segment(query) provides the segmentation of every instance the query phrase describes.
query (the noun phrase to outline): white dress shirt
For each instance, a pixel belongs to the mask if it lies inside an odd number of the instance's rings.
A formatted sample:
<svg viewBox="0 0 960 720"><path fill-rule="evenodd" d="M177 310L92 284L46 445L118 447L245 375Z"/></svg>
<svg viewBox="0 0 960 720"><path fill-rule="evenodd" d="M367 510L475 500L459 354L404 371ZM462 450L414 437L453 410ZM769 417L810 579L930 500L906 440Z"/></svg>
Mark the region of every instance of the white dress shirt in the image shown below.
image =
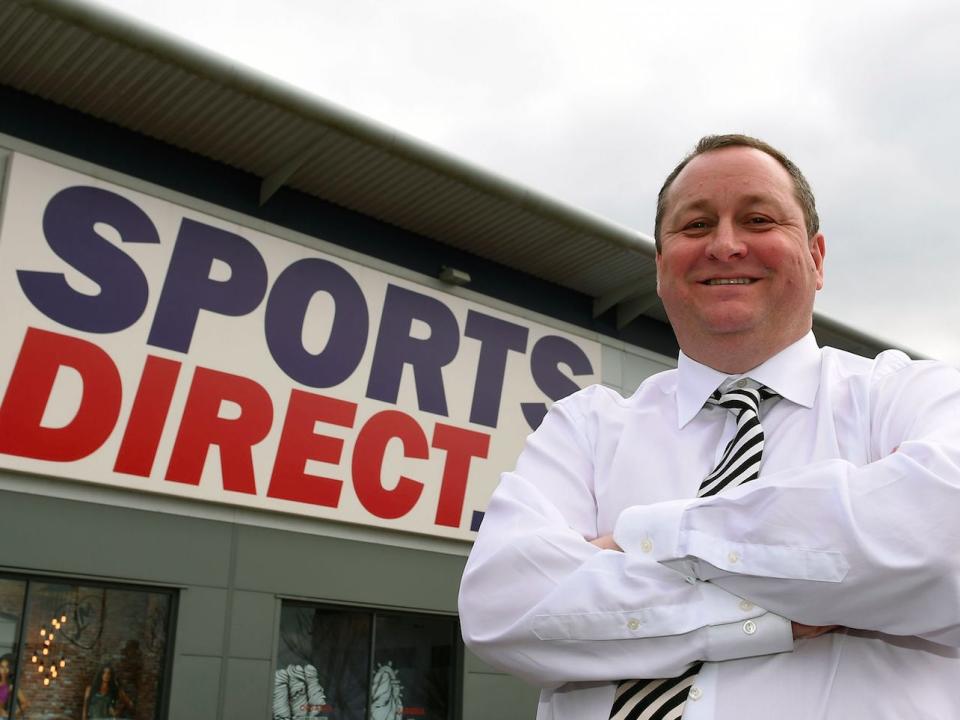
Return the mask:
<svg viewBox="0 0 960 720"><path fill-rule="evenodd" d="M710 392L731 378L681 355L678 368L648 378L628 400L602 386L589 387L555 404L493 495L462 579L460 609L464 640L480 658L542 688L538 720L607 720L617 679L677 676L698 659L705 661L684 710L684 720L787 720L960 719L960 373L952 367L887 350L873 361L830 348L819 349L811 333L747 374L781 395L762 404L761 417L766 439L760 478L710 498L696 498L697 489L736 430L732 412L704 404ZM793 642L790 621L847 628L818 638ZM587 541L612 532L623 551L600 550Z"/></svg>

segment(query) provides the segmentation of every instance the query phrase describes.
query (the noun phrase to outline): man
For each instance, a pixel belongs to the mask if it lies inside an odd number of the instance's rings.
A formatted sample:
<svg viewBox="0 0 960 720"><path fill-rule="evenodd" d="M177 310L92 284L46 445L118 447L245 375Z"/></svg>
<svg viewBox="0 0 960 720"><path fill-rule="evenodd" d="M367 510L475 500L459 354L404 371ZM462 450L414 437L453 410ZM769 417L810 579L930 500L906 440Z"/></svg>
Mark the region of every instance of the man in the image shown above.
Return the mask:
<svg viewBox="0 0 960 720"><path fill-rule="evenodd" d="M761 140L735 135L706 137L668 178L660 194L656 222L658 291L682 349L677 369L648 378L628 400L598 385L556 403L494 494L462 579L460 607L465 642L480 657L543 688L537 718L593 720L616 718L750 720L960 718L960 372L937 362L915 362L894 350L870 360L816 344L811 332L814 295L823 285L824 242L809 185L792 162Z"/></svg>

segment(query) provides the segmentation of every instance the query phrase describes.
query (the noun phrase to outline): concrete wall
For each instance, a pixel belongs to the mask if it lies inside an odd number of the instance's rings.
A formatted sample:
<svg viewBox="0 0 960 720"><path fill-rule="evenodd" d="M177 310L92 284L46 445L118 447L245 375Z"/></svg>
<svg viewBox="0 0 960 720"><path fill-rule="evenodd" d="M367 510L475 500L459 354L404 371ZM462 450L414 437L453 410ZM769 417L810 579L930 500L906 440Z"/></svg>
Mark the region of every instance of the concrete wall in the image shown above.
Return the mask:
<svg viewBox="0 0 960 720"><path fill-rule="evenodd" d="M457 581L462 571L464 556L395 546L382 542L366 542L116 506L2 489L0 496L6 542L0 543L0 568L9 572L176 588L178 597L169 696L169 717L178 720L263 720L269 716L280 604L284 597L307 598L322 602L455 614ZM0 472L0 486L22 485L31 478ZM53 518L41 534L36 531L41 518Z"/></svg>

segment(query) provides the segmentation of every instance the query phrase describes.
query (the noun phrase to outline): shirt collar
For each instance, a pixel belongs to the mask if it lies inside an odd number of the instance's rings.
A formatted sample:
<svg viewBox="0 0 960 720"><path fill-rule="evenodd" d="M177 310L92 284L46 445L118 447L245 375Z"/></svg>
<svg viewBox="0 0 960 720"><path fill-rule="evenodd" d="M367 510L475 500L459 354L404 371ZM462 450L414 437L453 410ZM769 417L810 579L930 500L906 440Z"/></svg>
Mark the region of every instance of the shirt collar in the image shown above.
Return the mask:
<svg viewBox="0 0 960 720"><path fill-rule="evenodd" d="M730 375L711 368L690 358L680 351L678 362L677 407L678 413L678 427L682 428L701 410L710 394L728 379L749 377L774 390L781 396L804 407L812 407L819 387L821 354L812 332L808 334L753 369L739 375Z"/></svg>

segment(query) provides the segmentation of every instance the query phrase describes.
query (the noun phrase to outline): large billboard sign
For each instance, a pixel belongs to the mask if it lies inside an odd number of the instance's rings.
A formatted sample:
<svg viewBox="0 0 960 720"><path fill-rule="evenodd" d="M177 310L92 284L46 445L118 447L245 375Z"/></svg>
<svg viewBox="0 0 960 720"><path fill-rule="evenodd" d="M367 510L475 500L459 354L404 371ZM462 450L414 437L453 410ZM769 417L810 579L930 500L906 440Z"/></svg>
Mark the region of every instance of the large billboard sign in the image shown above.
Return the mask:
<svg viewBox="0 0 960 720"><path fill-rule="evenodd" d="M470 540L501 472L512 467L525 439L553 401L600 379L600 346L594 342L279 238L17 153L8 164L0 242L0 467L155 493Z"/></svg>

